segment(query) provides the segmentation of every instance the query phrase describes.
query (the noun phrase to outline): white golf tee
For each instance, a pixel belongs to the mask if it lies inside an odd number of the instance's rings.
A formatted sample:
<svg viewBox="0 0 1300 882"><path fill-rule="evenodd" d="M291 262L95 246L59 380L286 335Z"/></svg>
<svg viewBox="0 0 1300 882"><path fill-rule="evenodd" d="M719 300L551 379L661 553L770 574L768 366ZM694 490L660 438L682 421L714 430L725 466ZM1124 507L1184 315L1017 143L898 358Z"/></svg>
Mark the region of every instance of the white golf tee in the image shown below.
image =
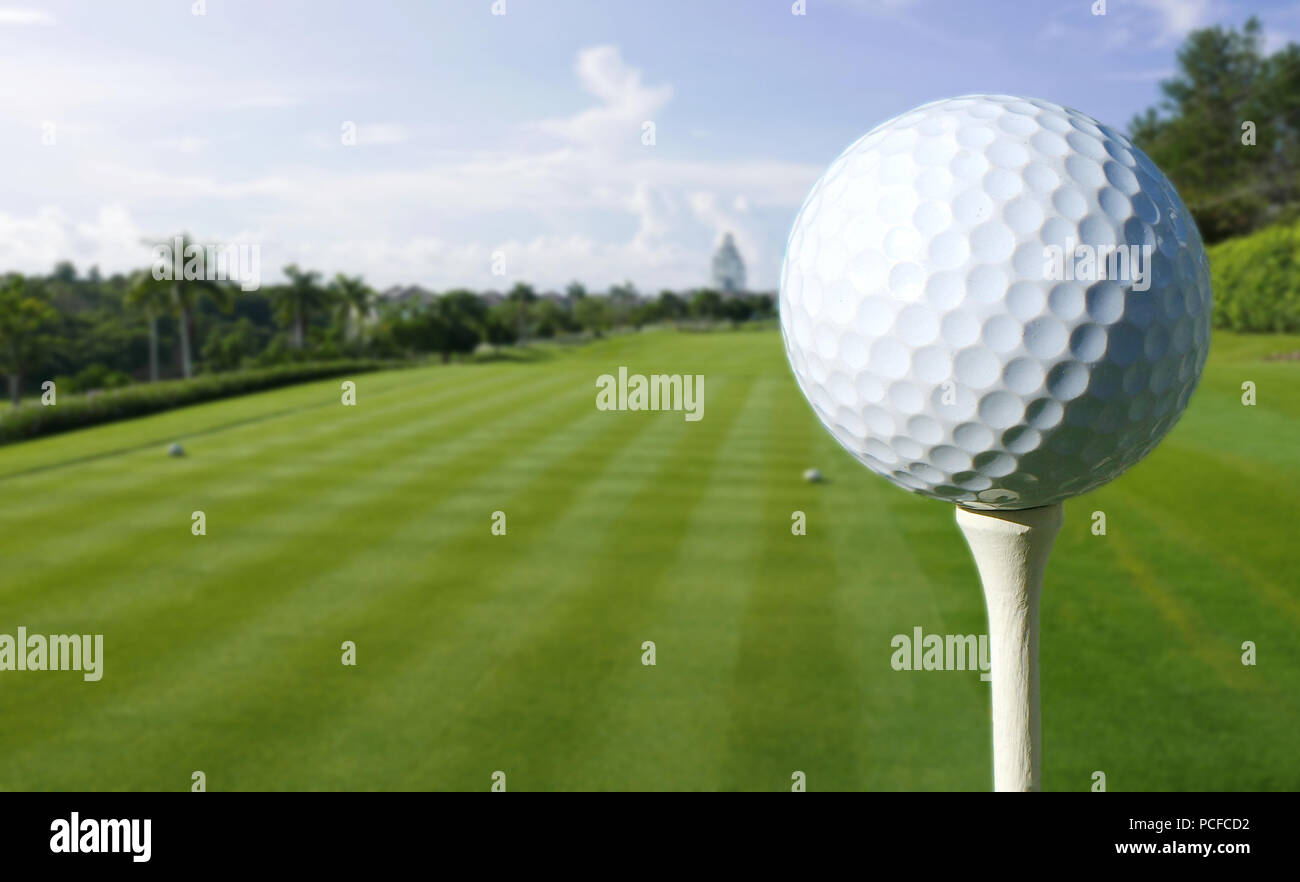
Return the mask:
<svg viewBox="0 0 1300 882"><path fill-rule="evenodd" d="M1047 560L1063 519L1063 506L1059 504L1023 510L976 511L957 507L956 519L972 552L982 582L988 611L992 693L995 791L1039 791L1041 786L1041 745L1038 656L1039 604Z"/></svg>

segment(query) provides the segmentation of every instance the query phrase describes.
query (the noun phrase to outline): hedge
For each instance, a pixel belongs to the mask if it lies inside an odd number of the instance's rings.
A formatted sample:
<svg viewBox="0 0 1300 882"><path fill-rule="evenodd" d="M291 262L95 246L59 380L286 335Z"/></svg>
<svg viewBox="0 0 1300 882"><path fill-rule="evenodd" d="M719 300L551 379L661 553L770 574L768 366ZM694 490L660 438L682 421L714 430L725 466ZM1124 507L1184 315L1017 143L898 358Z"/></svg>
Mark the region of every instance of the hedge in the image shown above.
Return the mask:
<svg viewBox="0 0 1300 882"><path fill-rule="evenodd" d="M1214 296L1214 326L1245 332L1300 332L1300 221L1269 226L1249 235L1220 242L1208 248Z"/></svg>
<svg viewBox="0 0 1300 882"><path fill-rule="evenodd" d="M58 396L56 405L46 407L32 402L0 414L0 444L4 444L164 411L188 405L340 375L366 372L397 365L382 360L353 360L312 362L205 375L196 378L135 385L91 395Z"/></svg>

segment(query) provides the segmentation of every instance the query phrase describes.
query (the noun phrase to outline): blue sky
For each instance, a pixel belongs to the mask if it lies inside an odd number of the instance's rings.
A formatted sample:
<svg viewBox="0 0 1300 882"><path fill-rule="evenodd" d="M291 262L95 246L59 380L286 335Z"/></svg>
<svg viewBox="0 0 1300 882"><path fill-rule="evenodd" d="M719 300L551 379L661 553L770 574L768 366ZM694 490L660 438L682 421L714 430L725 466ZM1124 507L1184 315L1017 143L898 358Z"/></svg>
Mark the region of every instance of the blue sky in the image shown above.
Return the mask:
<svg viewBox="0 0 1300 882"><path fill-rule="evenodd" d="M1105 16L1093 15L1094 0L808 0L805 15L792 15L793 0L504 0L505 15L492 15L493 0L376 3L278 0L201 0L203 15L193 15L194 0L133 0L8 4L0 4L0 153L9 172L0 179L0 271L43 272L61 258L115 272L147 263L143 238L185 230L209 241L259 243L270 279L290 260L327 272L361 272L377 287L397 283L503 289L520 280L555 289L576 278L597 289L627 278L646 291L704 284L710 253L724 231L734 231L755 287L775 288L788 227L807 190L838 152L877 123L926 100L978 91L1029 95L1067 104L1120 127L1159 97L1158 82L1173 70L1175 49L1190 28L1261 17L1270 47L1300 38L1300 0L1107 0ZM356 145L341 143L345 123L356 125ZM644 122L655 123L655 144L642 144ZM505 276L492 275L493 254L501 255Z"/></svg>

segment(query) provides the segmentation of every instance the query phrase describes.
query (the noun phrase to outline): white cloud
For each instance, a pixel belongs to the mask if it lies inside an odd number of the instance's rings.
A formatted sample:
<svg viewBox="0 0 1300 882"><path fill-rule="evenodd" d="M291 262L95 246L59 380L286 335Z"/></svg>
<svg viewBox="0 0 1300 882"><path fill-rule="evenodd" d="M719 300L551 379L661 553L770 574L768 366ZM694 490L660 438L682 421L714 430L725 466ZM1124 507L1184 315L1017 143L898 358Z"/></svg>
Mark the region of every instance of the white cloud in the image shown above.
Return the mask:
<svg viewBox="0 0 1300 882"><path fill-rule="evenodd" d="M1038 33L1039 39L1050 42L1073 38L1095 40L1091 28L1099 29L1102 35L1099 47L1103 52L1135 52L1145 48L1166 47L1182 40L1190 31L1207 26L1223 17L1224 11L1222 0L1132 0L1132 3L1109 3L1105 16L1092 14L1090 4L1086 2L1064 9L1058 9Z"/></svg>
<svg viewBox="0 0 1300 882"><path fill-rule="evenodd" d="M600 100L600 104L565 118L545 120L537 124L538 129L588 147L601 148L640 144L641 128L644 121L654 121L654 116L672 97L672 86L648 87L642 84L640 71L625 64L618 49L612 46L600 46L580 50L575 66L575 72L582 88Z"/></svg>
<svg viewBox="0 0 1300 882"><path fill-rule="evenodd" d="M359 144L395 144L391 152L356 151L342 164L336 158L347 151L304 153L291 128L282 136L299 148L269 152L255 165L228 162L206 137L161 126L143 131L113 123L114 98L93 97L109 132L79 149L73 138L55 154L30 147L35 173L22 189L27 208L0 216L0 266L43 272L58 258L98 264L108 273L142 265L148 257L133 244L144 235L163 236L179 231L226 242L232 230L256 230L268 279L290 260L332 272L362 273L375 285L416 282L432 286L506 287L521 279L546 287L561 286L576 275L594 289L629 278L646 290L704 283L712 247L724 231L733 231L756 285L775 284L784 230L822 167L762 159L699 159L662 147L640 145L641 119L665 111L673 89L665 83L648 86L612 47L593 47L577 54L577 85L596 102L565 117L518 124L504 133L497 148L453 153L401 148L402 142L432 143L428 127L409 121L358 123ZM490 254L506 251L510 279L490 276ZM52 72L57 93L71 95L76 69ZM320 143L338 147L338 130L316 133ZM24 110L1 96L0 113ZM255 95L280 94L273 82Z"/></svg>
<svg viewBox="0 0 1300 882"><path fill-rule="evenodd" d="M30 273L46 273L57 261L74 258L79 266L97 265L106 272L124 271L146 264L150 250L142 242L143 234L125 207L119 204L102 206L90 221L77 222L56 207L47 207L26 218L0 212L0 267Z"/></svg>
<svg viewBox="0 0 1300 882"><path fill-rule="evenodd" d="M207 140L196 136L177 136L153 141L154 146L166 150L172 150L182 153L197 153L207 145Z"/></svg>
<svg viewBox="0 0 1300 882"><path fill-rule="evenodd" d="M357 145L362 146L386 145L401 143L409 140L410 134L406 127L393 123L369 123L357 125Z"/></svg>
<svg viewBox="0 0 1300 882"><path fill-rule="evenodd" d="M1211 24L1222 12L1218 0L1135 0L1138 4L1156 16L1156 28L1150 42L1154 45L1165 45L1179 41L1191 31Z"/></svg>
<svg viewBox="0 0 1300 882"><path fill-rule="evenodd" d="M52 25L56 23L55 17L46 11L27 8L1 7L0 12L0 26Z"/></svg>
<svg viewBox="0 0 1300 882"><path fill-rule="evenodd" d="M234 109L279 109L295 106L300 102L296 99L285 95L271 94L264 94L250 96L233 100L228 106Z"/></svg>

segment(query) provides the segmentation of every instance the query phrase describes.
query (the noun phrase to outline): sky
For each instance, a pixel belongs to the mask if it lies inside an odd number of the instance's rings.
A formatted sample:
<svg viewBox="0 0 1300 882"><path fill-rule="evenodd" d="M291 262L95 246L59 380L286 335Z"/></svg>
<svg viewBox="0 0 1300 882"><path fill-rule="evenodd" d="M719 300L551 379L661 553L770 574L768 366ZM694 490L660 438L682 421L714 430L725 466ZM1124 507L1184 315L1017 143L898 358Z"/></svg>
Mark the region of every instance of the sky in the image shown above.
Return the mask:
<svg viewBox="0 0 1300 882"><path fill-rule="evenodd" d="M626 279L645 292L707 285L711 252L732 231L755 289L775 290L788 229L810 187L839 152L878 123L926 101L974 92L1014 93L1064 103L1119 128L1160 97L1159 81L1173 73L1178 44L1190 29L1260 17L1270 50L1300 37L1300 0L1108 0L1097 16L1098 0L645 0L352 0L60 0L12 5L0 2L0 226L0 272L45 273L60 259L113 274L148 264L148 241L186 230L202 241L259 246L265 281L274 282L284 264L362 275L377 289L396 284L505 290L520 280L547 291L578 279L595 292Z"/></svg>

